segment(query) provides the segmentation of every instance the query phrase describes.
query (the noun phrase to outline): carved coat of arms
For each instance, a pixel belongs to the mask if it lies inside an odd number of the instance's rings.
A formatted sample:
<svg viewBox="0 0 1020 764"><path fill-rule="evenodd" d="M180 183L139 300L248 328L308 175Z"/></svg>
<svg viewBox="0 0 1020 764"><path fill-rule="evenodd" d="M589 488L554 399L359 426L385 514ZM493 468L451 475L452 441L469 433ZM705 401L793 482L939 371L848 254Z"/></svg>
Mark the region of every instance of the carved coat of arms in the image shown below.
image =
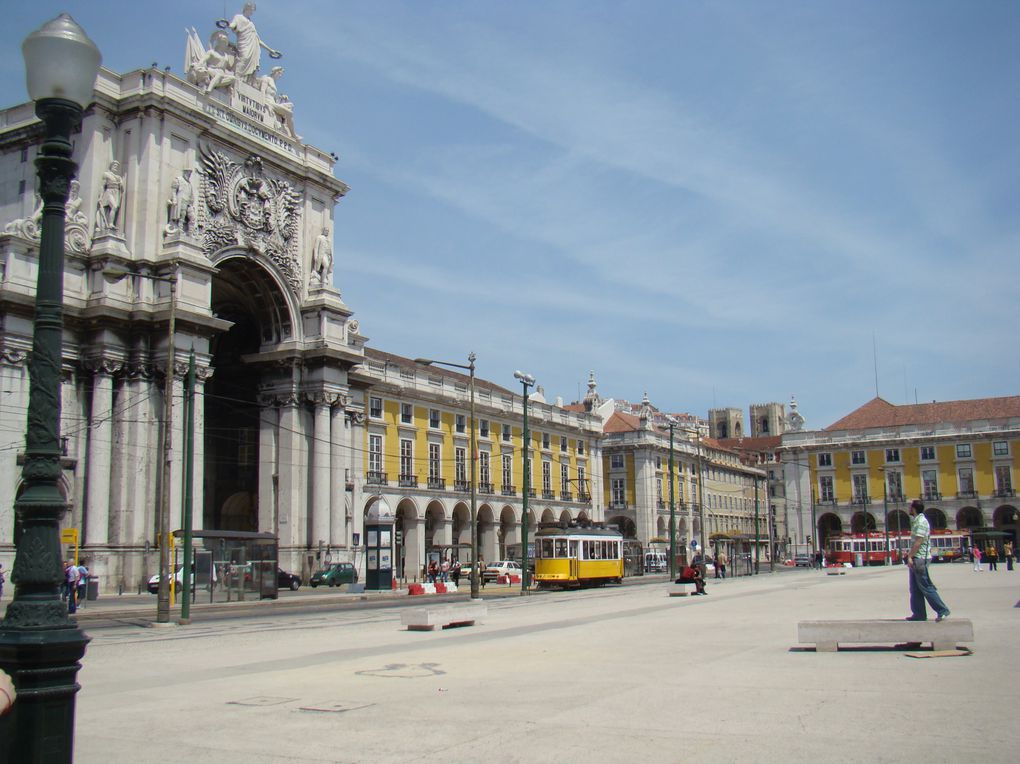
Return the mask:
<svg viewBox="0 0 1020 764"><path fill-rule="evenodd" d="M209 217L204 228L204 251L209 256L226 247L240 245L272 261L281 270L295 295L301 291L301 268L297 252L297 236L299 224L301 196L287 180L265 176L261 157L250 155L243 165L208 147L201 147L203 170L204 197Z"/></svg>

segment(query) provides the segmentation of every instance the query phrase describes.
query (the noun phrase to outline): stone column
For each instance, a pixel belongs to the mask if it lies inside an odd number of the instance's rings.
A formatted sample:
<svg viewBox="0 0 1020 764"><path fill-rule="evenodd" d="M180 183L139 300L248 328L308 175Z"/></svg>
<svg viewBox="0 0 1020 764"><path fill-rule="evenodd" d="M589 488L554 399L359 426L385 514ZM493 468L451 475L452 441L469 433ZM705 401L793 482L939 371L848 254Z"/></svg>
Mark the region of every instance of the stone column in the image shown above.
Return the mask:
<svg viewBox="0 0 1020 764"><path fill-rule="evenodd" d="M262 397L259 402L260 408L259 425L260 431L258 484L259 518L258 531L269 532L279 535L278 518L278 481L279 459L279 412L272 397Z"/></svg>
<svg viewBox="0 0 1020 764"><path fill-rule="evenodd" d="M324 395L311 396L314 411L313 430L312 481L312 495L309 504L309 513L311 517L311 546L316 549L319 542L328 543L330 539L331 453L330 403Z"/></svg>
<svg viewBox="0 0 1020 764"><path fill-rule="evenodd" d="M278 503L277 524L280 547L292 550L295 546L304 544L307 536L306 523L307 517L303 503L304 496L303 485L307 479L305 468L306 462L302 447L303 430L298 400L294 394L278 397L280 404L280 416L278 434L279 448L277 466Z"/></svg>
<svg viewBox="0 0 1020 764"><path fill-rule="evenodd" d="M347 531L345 501L350 461L349 429L346 424L345 407L346 403L343 396L339 396L334 406L330 409L330 491L329 514L329 541L331 547L347 546L349 542Z"/></svg>
<svg viewBox="0 0 1020 764"><path fill-rule="evenodd" d="M87 363L93 374L93 390L89 420L90 428L86 469L88 483L85 514L84 543L90 546L109 544L110 499L113 434L113 374L121 369L121 363L105 359Z"/></svg>

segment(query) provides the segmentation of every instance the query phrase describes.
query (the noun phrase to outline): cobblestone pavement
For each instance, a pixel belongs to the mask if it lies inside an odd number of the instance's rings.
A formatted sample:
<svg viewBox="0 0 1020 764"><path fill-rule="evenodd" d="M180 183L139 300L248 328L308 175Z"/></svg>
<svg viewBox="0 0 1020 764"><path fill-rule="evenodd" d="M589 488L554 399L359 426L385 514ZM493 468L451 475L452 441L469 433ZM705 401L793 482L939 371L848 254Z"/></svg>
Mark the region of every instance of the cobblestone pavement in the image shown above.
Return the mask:
<svg viewBox="0 0 1020 764"><path fill-rule="evenodd" d="M807 569L710 583L707 597L669 598L664 583L532 596L491 597L487 618L473 627L433 632L409 632L401 628L399 610L346 608L269 617L259 614L223 621L154 628L127 623L95 629L79 678L76 762L123 762L475 762L498 757L500 762L686 762L953 761L965 758L989 762L1015 762L1020 735L1016 724L1020 572L974 573L967 564L934 567L932 575L955 616L973 620L976 636L972 656L919 660L901 650L856 648L825 655L795 644L798 620L828 618L896 618L907 614L907 579L903 567L855 570L838 577Z"/></svg>

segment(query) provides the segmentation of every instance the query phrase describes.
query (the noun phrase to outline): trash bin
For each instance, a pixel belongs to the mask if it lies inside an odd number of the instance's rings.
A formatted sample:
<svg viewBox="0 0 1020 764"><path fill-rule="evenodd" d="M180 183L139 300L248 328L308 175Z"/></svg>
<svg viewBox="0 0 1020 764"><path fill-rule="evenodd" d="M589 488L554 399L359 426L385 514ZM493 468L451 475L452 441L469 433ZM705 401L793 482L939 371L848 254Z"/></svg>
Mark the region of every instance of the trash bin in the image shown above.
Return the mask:
<svg viewBox="0 0 1020 764"><path fill-rule="evenodd" d="M86 599L88 601L94 601L98 599L99 593L99 577L95 575L90 575L87 580Z"/></svg>

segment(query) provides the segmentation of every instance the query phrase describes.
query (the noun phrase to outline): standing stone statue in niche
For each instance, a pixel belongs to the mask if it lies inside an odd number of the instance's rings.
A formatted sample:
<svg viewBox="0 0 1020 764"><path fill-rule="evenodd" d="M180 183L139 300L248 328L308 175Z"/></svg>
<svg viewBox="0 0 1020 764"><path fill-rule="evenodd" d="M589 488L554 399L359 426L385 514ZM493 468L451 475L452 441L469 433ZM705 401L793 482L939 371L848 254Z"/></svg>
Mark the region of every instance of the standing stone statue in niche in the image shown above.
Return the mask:
<svg viewBox="0 0 1020 764"><path fill-rule="evenodd" d="M193 229L195 221L194 190L191 180L192 170L186 169L172 182L171 195L167 202L168 210L167 234L173 234L179 232L187 234Z"/></svg>
<svg viewBox="0 0 1020 764"><path fill-rule="evenodd" d="M265 49L271 58L278 59L282 57L281 53L268 46L261 38L251 17L256 9L255 3L249 2L244 4L242 13L236 15L229 21L222 19L216 23L218 27L231 29L236 35L235 49L236 53L234 71L237 77L251 80L259 69L261 54L261 49Z"/></svg>
<svg viewBox="0 0 1020 764"><path fill-rule="evenodd" d="M103 175L103 188L98 202L96 220L96 232L116 231L123 197L124 185L124 180L120 173L120 163L115 160L110 163L109 168Z"/></svg>
<svg viewBox="0 0 1020 764"><path fill-rule="evenodd" d="M333 259L332 248L329 236L329 229L325 226L317 239L313 249L312 266L310 280L310 284L314 285L318 284L327 285L331 283L333 270Z"/></svg>
<svg viewBox="0 0 1020 764"><path fill-rule="evenodd" d="M278 94L277 81L284 71L283 67L277 66L272 68L270 75L259 77L259 86L265 98L265 102L273 112L284 132L296 140L300 139L295 130L293 119L293 104L286 95Z"/></svg>
<svg viewBox="0 0 1020 764"><path fill-rule="evenodd" d="M87 215L81 210L83 201L80 195L80 184L78 180L72 180L70 183L69 198L66 204L66 224L75 224L83 226L87 224Z"/></svg>

